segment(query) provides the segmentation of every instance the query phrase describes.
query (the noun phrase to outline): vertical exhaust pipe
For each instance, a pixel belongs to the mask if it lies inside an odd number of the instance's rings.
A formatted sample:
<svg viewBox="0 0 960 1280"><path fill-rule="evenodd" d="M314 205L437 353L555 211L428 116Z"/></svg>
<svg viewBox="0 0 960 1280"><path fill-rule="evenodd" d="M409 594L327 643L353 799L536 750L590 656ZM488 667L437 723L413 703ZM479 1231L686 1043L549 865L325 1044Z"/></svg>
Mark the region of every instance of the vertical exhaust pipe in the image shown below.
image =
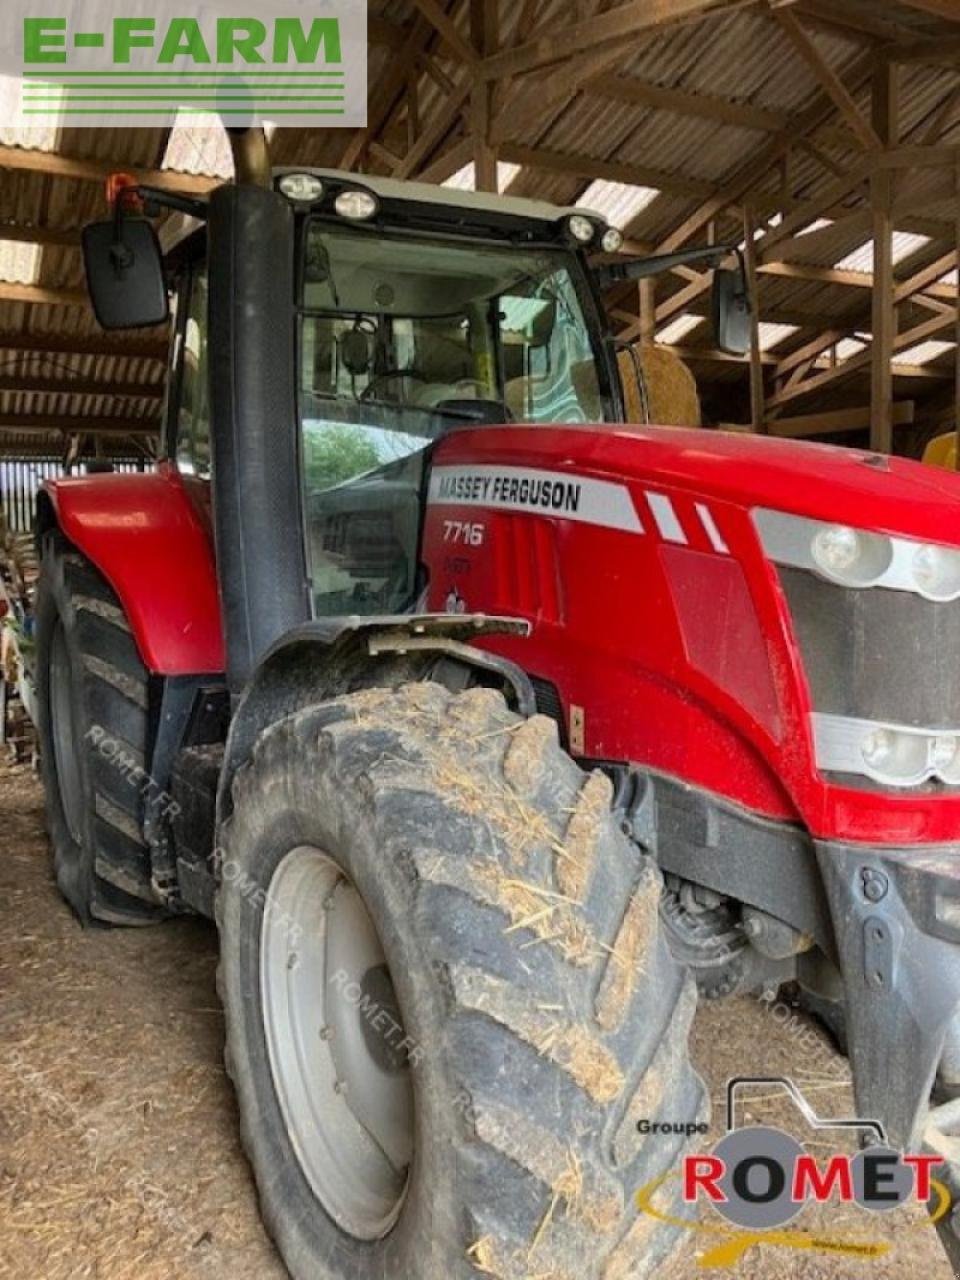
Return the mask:
<svg viewBox="0 0 960 1280"><path fill-rule="evenodd" d="M237 695L271 643L310 617L301 511L296 354L294 216L289 201L272 189L263 130L236 130L231 133L237 165L237 182L218 187L210 197L208 223L210 389L214 525L229 688Z"/></svg>
<svg viewBox="0 0 960 1280"><path fill-rule="evenodd" d="M229 137L235 169L235 181L237 185L268 187L272 186L272 172L268 141L263 126L240 128L226 126L226 131Z"/></svg>

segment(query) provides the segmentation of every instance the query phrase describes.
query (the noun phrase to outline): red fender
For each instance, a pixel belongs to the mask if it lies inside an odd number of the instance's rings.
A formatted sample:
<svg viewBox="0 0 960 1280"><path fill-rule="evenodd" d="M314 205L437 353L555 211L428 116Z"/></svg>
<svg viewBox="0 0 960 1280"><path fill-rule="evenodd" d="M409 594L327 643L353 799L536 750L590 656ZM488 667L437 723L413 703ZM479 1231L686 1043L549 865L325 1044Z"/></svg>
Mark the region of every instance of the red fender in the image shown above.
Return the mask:
<svg viewBox="0 0 960 1280"><path fill-rule="evenodd" d="M145 665L154 673L171 676L223 673L225 660L212 533L207 507L207 486L190 478L184 479L172 466L164 465L155 473L106 474L49 481L42 487L62 532L97 568L117 594L123 606ZM187 491L187 485L196 486L195 496Z"/></svg>

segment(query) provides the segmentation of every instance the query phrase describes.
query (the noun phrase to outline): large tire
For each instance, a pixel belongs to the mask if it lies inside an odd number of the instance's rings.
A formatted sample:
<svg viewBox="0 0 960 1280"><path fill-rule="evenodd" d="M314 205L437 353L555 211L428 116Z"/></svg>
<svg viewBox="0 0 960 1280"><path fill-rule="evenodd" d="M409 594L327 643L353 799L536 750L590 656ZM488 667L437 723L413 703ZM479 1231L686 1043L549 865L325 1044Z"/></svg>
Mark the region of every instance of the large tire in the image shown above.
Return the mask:
<svg viewBox="0 0 960 1280"><path fill-rule="evenodd" d="M94 567L56 532L46 537L37 600L37 690L42 771L47 819L57 884L82 924L147 925L165 917L152 888L149 851L142 836L146 791L143 771L149 744L149 678L118 599Z"/></svg>
<svg viewBox="0 0 960 1280"><path fill-rule="evenodd" d="M610 815L611 784L600 772L586 777L559 747L554 721L509 713L500 695L481 688L454 695L434 683L375 689L300 711L266 730L237 776L221 836L222 877L216 910L221 934L220 987L227 1023L227 1067L238 1093L243 1139L259 1187L262 1214L294 1280L640 1280L653 1274L678 1242L675 1229L639 1215L632 1196L642 1186L671 1169L690 1139L640 1136L639 1119L687 1124L704 1120L708 1103L688 1058L687 1040L696 997L658 932L661 875L627 840ZM381 1238L361 1239L341 1228L313 1190L291 1141L271 1059L260 968L286 928L288 956L276 968L315 973L299 951L317 960L279 909L279 867L320 850L357 890L378 933L408 1043L419 1046L412 1068L414 1154L398 1218ZM341 1103L339 1083L315 1101L325 1125Z"/></svg>

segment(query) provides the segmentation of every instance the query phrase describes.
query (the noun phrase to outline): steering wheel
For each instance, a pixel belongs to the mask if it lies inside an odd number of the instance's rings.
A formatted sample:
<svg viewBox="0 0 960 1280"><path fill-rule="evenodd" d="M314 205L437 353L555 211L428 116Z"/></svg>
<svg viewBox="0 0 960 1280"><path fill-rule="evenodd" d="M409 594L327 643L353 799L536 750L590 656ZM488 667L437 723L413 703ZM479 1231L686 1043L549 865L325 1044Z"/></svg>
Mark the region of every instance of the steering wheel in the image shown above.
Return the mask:
<svg viewBox="0 0 960 1280"><path fill-rule="evenodd" d="M373 398L373 392L381 383L400 378L409 378L426 384L430 381L425 375L414 369L389 369L371 379L367 386L358 398L361 403Z"/></svg>

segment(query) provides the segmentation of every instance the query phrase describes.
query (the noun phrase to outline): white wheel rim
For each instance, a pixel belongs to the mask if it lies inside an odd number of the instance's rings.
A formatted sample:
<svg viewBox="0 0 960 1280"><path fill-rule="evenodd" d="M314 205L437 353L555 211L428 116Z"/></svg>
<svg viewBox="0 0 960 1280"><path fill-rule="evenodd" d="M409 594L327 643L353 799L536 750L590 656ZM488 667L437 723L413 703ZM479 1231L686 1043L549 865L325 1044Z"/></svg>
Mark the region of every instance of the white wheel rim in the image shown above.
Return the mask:
<svg viewBox="0 0 960 1280"><path fill-rule="evenodd" d="M413 1093L408 1060L412 1050L397 1012L382 946L361 897L334 861L316 848L298 847L289 852L276 867L264 902L260 957L260 987L265 1033L273 1081L290 1140L303 1173L324 1209L345 1232L369 1242L387 1235L399 1217L405 1195L414 1142Z"/></svg>

